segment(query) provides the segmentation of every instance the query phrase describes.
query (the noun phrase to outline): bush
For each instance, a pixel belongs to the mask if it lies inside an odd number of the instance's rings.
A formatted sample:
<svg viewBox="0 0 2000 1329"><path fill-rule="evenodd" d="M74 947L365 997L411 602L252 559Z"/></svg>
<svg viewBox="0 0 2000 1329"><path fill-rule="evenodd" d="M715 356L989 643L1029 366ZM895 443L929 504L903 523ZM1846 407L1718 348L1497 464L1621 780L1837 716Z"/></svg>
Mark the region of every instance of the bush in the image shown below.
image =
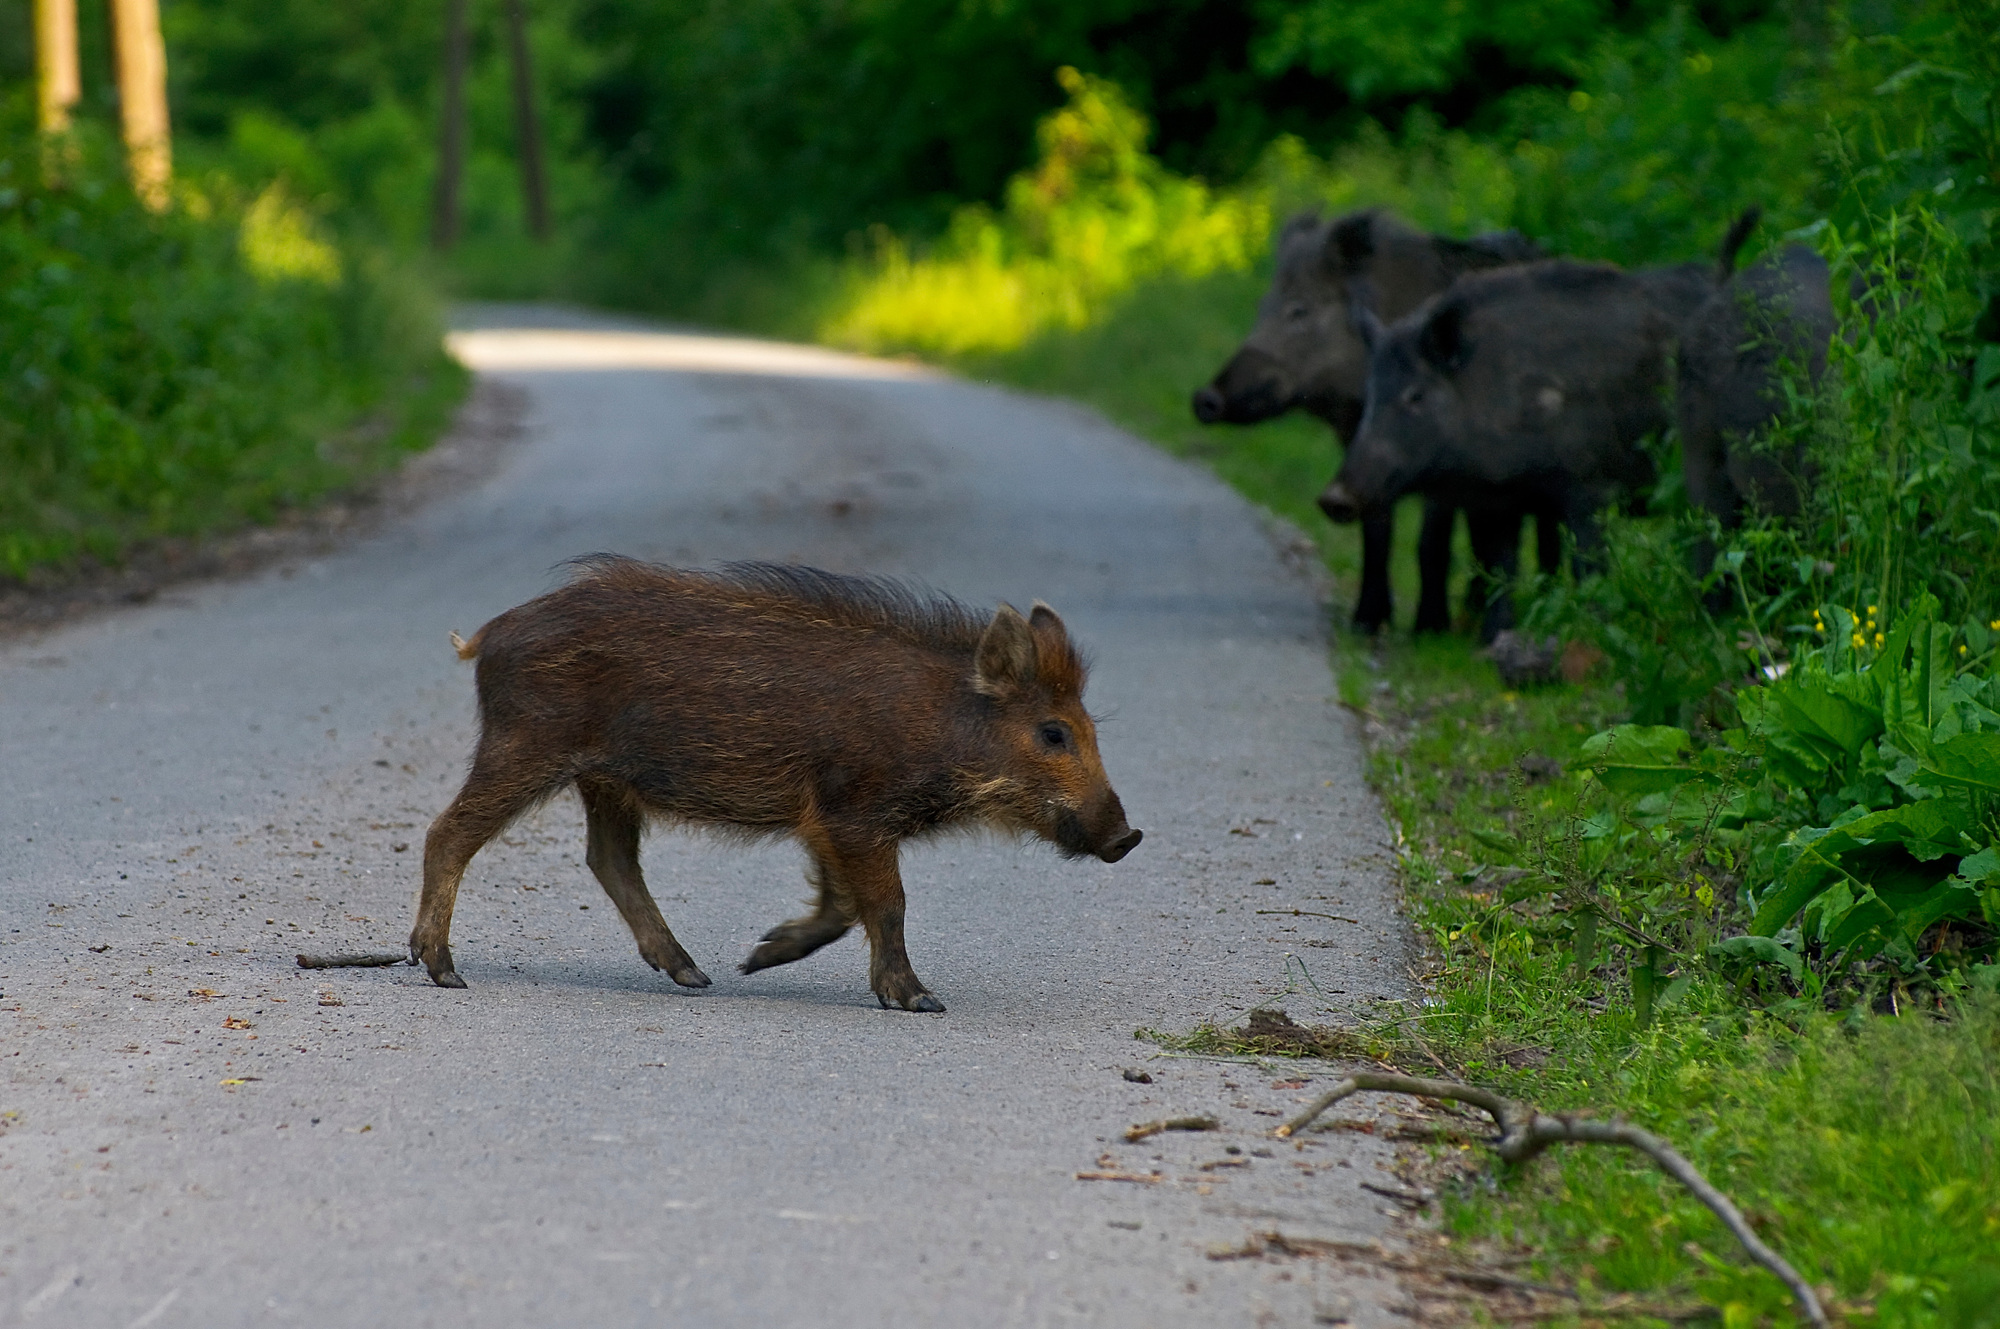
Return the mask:
<svg viewBox="0 0 2000 1329"><path fill-rule="evenodd" d="M0 141L0 293L9 314L0 324L0 369L9 387L0 397L0 572L13 576L84 555L111 562L132 541L260 521L356 480L424 441L462 385L462 375L441 353L436 317L413 283L368 249L334 244L280 182L248 196L222 179L180 184L175 206L157 216L139 205L118 174L116 155L86 128L47 150L16 122Z"/></svg>

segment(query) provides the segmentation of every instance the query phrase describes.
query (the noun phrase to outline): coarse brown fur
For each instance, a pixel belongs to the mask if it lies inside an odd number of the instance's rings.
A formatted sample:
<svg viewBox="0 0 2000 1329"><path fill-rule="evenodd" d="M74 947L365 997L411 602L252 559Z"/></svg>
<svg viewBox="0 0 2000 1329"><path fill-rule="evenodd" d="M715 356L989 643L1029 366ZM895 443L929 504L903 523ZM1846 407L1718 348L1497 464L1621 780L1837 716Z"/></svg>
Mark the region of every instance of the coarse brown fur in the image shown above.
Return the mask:
<svg viewBox="0 0 2000 1329"><path fill-rule="evenodd" d="M871 943L871 985L881 1002L919 1011L944 1009L914 974L904 949L900 843L958 827L1036 833L1070 855L1118 860L1139 841L1105 775L1082 698L1088 668L1054 611L1038 602L1027 617L1003 603L992 616L885 581L846 577L802 567L754 563L691 572L601 554L579 561L572 583L496 617L457 650L476 659L482 732L465 787L430 828L412 954L441 986L462 987L447 944L457 886L472 855L516 817L567 786L577 787L588 815L588 863L636 937L642 957L686 987L710 983L666 925L641 876L637 845L647 819L701 825L752 836L793 835L806 848L818 897L813 913L775 927L741 966L746 973L803 957L861 923Z"/></svg>

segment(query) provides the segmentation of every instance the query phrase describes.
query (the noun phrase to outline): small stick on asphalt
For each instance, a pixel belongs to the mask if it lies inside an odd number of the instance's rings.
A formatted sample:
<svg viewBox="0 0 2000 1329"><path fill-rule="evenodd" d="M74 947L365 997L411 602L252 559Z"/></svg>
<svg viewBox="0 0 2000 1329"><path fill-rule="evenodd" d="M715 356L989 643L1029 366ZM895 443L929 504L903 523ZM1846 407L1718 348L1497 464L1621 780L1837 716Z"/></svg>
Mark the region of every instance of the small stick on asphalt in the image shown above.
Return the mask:
<svg viewBox="0 0 2000 1329"><path fill-rule="evenodd" d="M1219 1120L1212 1116L1189 1116L1154 1121L1135 1125L1125 1132L1124 1137L1127 1142L1136 1142L1166 1131L1209 1131L1219 1129Z"/></svg>
<svg viewBox="0 0 2000 1329"><path fill-rule="evenodd" d="M341 954L317 956L298 954L296 960L299 967L307 969L320 969L340 967L381 967L414 962L407 952L395 953L375 953Z"/></svg>
<svg viewBox="0 0 2000 1329"><path fill-rule="evenodd" d="M1280 1137L1290 1137L1341 1100L1363 1090L1399 1093L1468 1103L1489 1113L1501 1131L1490 1143L1502 1160L1524 1163L1555 1143L1598 1143L1619 1145L1639 1150L1686 1187L1716 1215L1752 1258L1786 1284L1796 1298L1800 1312L1816 1329L1827 1329L1829 1321L1812 1288L1798 1272L1757 1237L1733 1203L1661 1137L1627 1124L1544 1114L1533 1106L1514 1102L1487 1090L1457 1082L1375 1072L1355 1072L1275 1132Z"/></svg>
<svg viewBox="0 0 2000 1329"><path fill-rule="evenodd" d="M1308 917L1317 917L1359 925L1359 921L1348 917L1313 911L1307 911L1294 908L1290 909L1259 909L1254 912L1260 915L1275 915Z"/></svg>

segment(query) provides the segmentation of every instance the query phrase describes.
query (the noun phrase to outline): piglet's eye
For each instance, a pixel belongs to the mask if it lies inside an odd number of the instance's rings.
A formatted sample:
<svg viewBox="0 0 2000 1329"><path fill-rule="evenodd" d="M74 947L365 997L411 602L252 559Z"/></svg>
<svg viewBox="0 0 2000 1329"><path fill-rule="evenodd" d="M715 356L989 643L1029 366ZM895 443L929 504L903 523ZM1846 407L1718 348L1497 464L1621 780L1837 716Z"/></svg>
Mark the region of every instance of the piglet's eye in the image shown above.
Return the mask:
<svg viewBox="0 0 2000 1329"><path fill-rule="evenodd" d="M1402 403L1406 408L1414 410L1421 407L1425 394L1422 385L1416 385L1407 389L1402 396Z"/></svg>
<svg viewBox="0 0 2000 1329"><path fill-rule="evenodd" d="M1061 748L1065 746L1067 741L1067 733L1061 726L1054 724L1044 724L1040 730L1040 740L1046 746L1052 748Z"/></svg>

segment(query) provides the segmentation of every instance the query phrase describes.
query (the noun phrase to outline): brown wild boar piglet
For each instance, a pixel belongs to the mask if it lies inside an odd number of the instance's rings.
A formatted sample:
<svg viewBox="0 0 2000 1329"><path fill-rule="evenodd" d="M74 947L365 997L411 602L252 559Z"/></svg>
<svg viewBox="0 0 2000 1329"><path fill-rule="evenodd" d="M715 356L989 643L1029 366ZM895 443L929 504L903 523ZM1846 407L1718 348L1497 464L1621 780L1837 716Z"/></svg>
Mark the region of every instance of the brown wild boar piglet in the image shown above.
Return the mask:
<svg viewBox="0 0 2000 1329"><path fill-rule="evenodd" d="M456 889L472 856L515 818L567 786L576 785L588 817L587 863L635 935L642 958L688 988L710 984L665 923L642 878L637 848L647 819L711 826L747 836L793 835L805 846L818 899L811 913L773 928L740 967L745 973L800 959L862 924L871 946L870 985L884 1007L942 1011L907 959L898 853L903 840L954 829L989 828L1040 835L1069 856L1118 861L1140 842L1102 768L1092 720L1081 705L1087 668L1057 614L1038 602L1027 617L1004 603L988 618L951 599L916 594L894 583L771 564L733 564L714 572L673 569L610 556L591 556L571 584L498 616L459 648L462 659L476 656L481 735L465 787L429 829L412 955L441 987L463 987L448 946Z"/></svg>

